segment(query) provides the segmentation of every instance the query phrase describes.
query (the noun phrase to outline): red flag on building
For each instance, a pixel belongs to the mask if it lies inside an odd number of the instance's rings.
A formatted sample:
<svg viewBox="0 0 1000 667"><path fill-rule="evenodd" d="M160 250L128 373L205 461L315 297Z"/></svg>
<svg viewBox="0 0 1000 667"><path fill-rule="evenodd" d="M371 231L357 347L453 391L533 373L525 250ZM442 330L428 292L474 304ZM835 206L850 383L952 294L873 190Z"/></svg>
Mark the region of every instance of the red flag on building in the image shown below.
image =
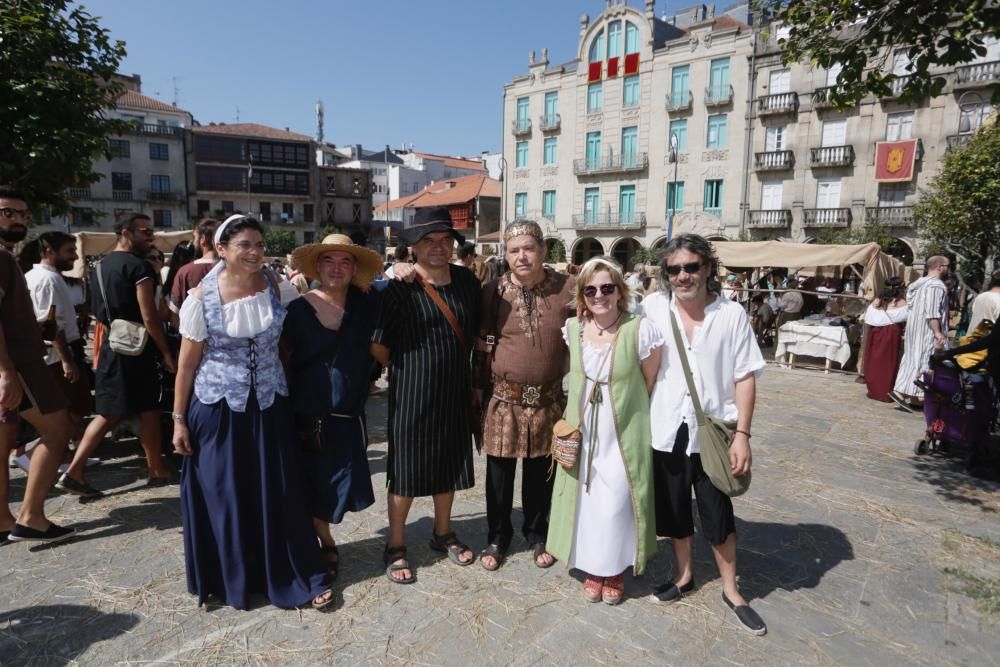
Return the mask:
<svg viewBox="0 0 1000 667"><path fill-rule="evenodd" d="M602 63L600 62L589 63L588 78L588 83L597 82L601 80L602 74Z"/></svg>
<svg viewBox="0 0 1000 667"><path fill-rule="evenodd" d="M910 139L901 141L881 142L876 143L875 182L899 182L912 181L914 174L914 166L917 150L918 139Z"/></svg>
<svg viewBox="0 0 1000 667"><path fill-rule="evenodd" d="M627 76L639 72L639 53L632 53L625 56L624 74Z"/></svg>
<svg viewBox="0 0 1000 667"><path fill-rule="evenodd" d="M608 70L607 74L608 78L616 77L618 75L619 57L613 57L608 59Z"/></svg>

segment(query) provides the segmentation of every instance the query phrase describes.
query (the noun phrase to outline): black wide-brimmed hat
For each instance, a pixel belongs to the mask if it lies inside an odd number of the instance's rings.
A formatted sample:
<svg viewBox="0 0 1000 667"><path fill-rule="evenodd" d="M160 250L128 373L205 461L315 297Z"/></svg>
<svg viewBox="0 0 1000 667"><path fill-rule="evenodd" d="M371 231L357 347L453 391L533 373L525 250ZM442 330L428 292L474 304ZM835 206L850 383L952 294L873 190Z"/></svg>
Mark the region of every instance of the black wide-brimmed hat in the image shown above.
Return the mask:
<svg viewBox="0 0 1000 667"><path fill-rule="evenodd" d="M412 220L408 222L404 220L399 236L405 245L412 246L429 233L445 231L451 233L460 245L465 243L465 237L453 229L453 222L447 208L443 206L428 207L418 208Z"/></svg>

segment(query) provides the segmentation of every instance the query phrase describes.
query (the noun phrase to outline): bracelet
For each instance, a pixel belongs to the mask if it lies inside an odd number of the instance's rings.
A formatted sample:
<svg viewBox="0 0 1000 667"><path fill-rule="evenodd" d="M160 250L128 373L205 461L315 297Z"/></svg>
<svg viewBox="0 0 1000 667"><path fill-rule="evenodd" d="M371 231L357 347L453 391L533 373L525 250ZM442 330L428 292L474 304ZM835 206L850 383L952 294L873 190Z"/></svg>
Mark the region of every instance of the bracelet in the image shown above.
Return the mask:
<svg viewBox="0 0 1000 667"><path fill-rule="evenodd" d="M738 429L737 428L734 432L734 433L743 434L749 439L752 437L750 433L746 431Z"/></svg>
<svg viewBox="0 0 1000 667"><path fill-rule="evenodd" d="M174 421L181 422L186 422L186 415L182 413L171 412L171 416Z"/></svg>

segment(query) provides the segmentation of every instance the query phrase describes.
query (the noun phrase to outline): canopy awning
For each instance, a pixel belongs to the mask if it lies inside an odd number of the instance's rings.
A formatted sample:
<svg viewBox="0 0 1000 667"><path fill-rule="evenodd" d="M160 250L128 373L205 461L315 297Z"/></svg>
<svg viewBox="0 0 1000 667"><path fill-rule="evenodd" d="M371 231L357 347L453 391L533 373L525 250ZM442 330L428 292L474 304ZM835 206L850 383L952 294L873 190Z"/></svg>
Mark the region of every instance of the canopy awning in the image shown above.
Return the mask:
<svg viewBox="0 0 1000 667"><path fill-rule="evenodd" d="M86 258L104 256L113 251L117 242L116 234L108 232L81 232L75 233L78 258L72 270L65 272L65 275L78 278L86 277ZM192 240L193 236L192 230L164 232L156 231L155 236L155 245L158 249L166 254L172 253L176 245L184 241Z"/></svg>

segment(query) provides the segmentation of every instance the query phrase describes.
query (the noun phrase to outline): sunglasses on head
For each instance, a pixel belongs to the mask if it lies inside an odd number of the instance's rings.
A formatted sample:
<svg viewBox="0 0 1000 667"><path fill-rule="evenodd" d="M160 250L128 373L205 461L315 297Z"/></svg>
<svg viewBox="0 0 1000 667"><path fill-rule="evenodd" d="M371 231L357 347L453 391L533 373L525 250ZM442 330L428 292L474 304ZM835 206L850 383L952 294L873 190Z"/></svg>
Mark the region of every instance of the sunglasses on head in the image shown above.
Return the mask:
<svg viewBox="0 0 1000 667"><path fill-rule="evenodd" d="M686 273L693 274L700 270L703 265L703 262L693 262L689 263L672 265L666 265L665 268L666 273L670 276L678 276L682 270Z"/></svg>
<svg viewBox="0 0 1000 667"><path fill-rule="evenodd" d="M592 298L596 296L599 289L601 294L604 296L608 296L614 293L617 288L615 284L611 283L601 284L599 288L597 286L589 285L583 288L583 293L585 297Z"/></svg>

